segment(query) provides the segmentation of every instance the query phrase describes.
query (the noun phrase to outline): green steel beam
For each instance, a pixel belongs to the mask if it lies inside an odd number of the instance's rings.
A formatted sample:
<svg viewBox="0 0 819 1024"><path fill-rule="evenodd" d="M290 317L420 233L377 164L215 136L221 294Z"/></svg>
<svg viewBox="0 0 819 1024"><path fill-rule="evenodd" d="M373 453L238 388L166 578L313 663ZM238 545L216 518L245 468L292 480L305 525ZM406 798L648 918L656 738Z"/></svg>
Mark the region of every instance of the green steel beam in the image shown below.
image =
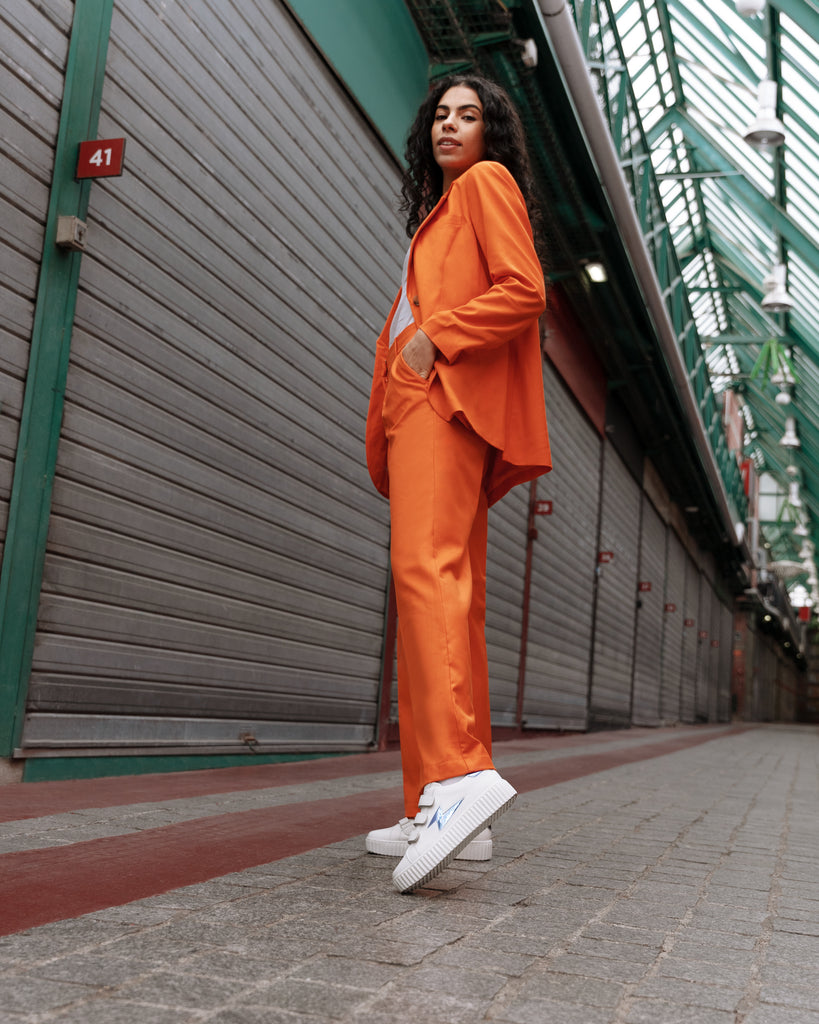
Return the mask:
<svg viewBox="0 0 819 1024"><path fill-rule="evenodd" d="M797 252L819 275L819 247L790 217L787 212L772 201L743 175L739 177L732 174L725 177L724 186L746 209L754 213L761 223L769 224L772 230L779 233L791 249ZM691 144L697 147L715 167L729 171L737 170L728 157L694 121L687 111L676 108L667 111L649 134L649 141L653 142L672 126L678 126Z"/></svg>
<svg viewBox="0 0 819 1024"><path fill-rule="evenodd" d="M51 191L46 223L27 374L0 583L0 756L11 755L21 731L31 665L48 529L81 258L81 253L58 248L55 243L58 216L86 217L91 182L74 180L79 141L96 138L114 0L76 0L67 61Z"/></svg>
<svg viewBox="0 0 819 1024"><path fill-rule="evenodd" d="M819 40L819 11L814 4L803 0L771 0L771 5L789 17L803 29L811 39Z"/></svg>

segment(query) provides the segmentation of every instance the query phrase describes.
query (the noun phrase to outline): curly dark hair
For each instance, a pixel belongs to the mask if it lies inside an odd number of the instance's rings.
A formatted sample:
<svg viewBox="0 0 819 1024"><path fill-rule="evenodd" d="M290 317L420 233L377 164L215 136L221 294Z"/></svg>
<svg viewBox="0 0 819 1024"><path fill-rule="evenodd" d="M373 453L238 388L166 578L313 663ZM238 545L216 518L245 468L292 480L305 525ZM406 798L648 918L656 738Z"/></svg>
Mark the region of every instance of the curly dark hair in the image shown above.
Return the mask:
<svg viewBox="0 0 819 1024"><path fill-rule="evenodd" d="M451 75L433 82L409 132L405 153L407 165L403 178L401 192L403 198L399 209L407 215L406 233L411 239L424 218L441 197L443 189L443 172L434 159L431 135L436 110L444 93L453 86L464 86L474 90L481 102L483 108L485 159L500 162L511 172L524 198L540 256L544 259L541 217L522 124L518 112L505 90L490 80L475 74L465 73Z"/></svg>

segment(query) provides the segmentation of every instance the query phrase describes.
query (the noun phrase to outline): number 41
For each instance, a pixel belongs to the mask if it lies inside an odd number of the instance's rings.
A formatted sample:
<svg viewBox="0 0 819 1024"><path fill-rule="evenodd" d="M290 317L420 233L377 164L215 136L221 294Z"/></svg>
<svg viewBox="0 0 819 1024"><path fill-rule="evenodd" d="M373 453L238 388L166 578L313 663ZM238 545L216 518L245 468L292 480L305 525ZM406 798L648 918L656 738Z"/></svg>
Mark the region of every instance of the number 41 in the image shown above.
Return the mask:
<svg viewBox="0 0 819 1024"><path fill-rule="evenodd" d="M111 166L112 151L111 147L104 149L98 149L89 159L89 163L98 167L107 166Z"/></svg>

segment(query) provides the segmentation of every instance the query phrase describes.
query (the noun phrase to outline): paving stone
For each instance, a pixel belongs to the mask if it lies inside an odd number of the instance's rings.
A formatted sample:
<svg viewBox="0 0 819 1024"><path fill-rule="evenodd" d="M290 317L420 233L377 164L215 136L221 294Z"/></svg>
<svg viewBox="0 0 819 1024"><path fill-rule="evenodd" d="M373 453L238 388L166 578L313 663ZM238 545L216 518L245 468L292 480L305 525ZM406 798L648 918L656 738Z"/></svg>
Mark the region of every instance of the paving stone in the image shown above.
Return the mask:
<svg viewBox="0 0 819 1024"><path fill-rule="evenodd" d="M371 996L371 992L303 980L290 979L268 985L263 992L255 991L246 998L248 1004L254 1006L265 1005L278 1010L286 1010L332 1020L343 1018Z"/></svg>
<svg viewBox="0 0 819 1024"><path fill-rule="evenodd" d="M574 1003L586 1006L606 1007L615 1008L626 990L624 985L616 982L569 974L561 973L559 959L549 970L534 970L522 978L516 989L517 996L529 999L557 1001L563 1003Z"/></svg>
<svg viewBox="0 0 819 1024"><path fill-rule="evenodd" d="M319 958L301 966L290 975L293 979L348 986L365 991L375 991L401 975L398 966L342 956L330 956Z"/></svg>
<svg viewBox="0 0 819 1024"><path fill-rule="evenodd" d="M819 1024L819 1010L812 1012L808 1010L794 1009L782 1006L765 1005L755 1006L744 1019L743 1024Z"/></svg>
<svg viewBox="0 0 819 1024"><path fill-rule="evenodd" d="M150 973L156 969L156 964L148 960L139 960L131 956L112 956L107 951L107 946L101 949L82 954L64 957L31 967L26 977L46 978L55 981L64 981L93 986L112 987Z"/></svg>
<svg viewBox="0 0 819 1024"><path fill-rule="evenodd" d="M430 966L442 965L492 971L510 977L519 976L540 959L535 956L502 952L497 949L483 949L470 944L470 937L466 937L458 943L441 948L425 958L425 965Z"/></svg>
<svg viewBox="0 0 819 1024"><path fill-rule="evenodd" d="M501 1008L491 1010L487 1019L500 1024L507 1022L511 1024L542 1024L549 1022L564 1024L612 1024L611 1011L607 1009L600 1009L588 1006L543 999L528 999L513 1001Z"/></svg>
<svg viewBox="0 0 819 1024"><path fill-rule="evenodd" d="M590 978L607 979L625 982L636 982L644 976L646 969L643 965L599 957L581 956L568 953L553 960L552 968L563 973L575 974Z"/></svg>
<svg viewBox="0 0 819 1024"><path fill-rule="evenodd" d="M188 1011L178 1007L170 1008L112 1000L111 998L98 998L98 999L61 1012L55 1016L48 1016L48 1024L127 1024L199 1024L203 1019L203 1015L198 1011ZM37 1017L38 1022L43 1018Z"/></svg>
<svg viewBox="0 0 819 1024"><path fill-rule="evenodd" d="M639 983L634 993L636 998L664 1000L671 1003L703 1007L733 1012L742 998L744 991L742 987L726 987L710 984L705 984L700 980L687 980L663 976L649 978Z"/></svg>
<svg viewBox="0 0 819 1024"><path fill-rule="evenodd" d="M733 1011L726 1011L699 1006L684 1005L659 999L635 999L630 1005L623 1020L625 1024L698 1024L735 1024L736 1018Z"/></svg>
<svg viewBox="0 0 819 1024"><path fill-rule="evenodd" d="M96 986L51 980L27 973L0 977L0 1006L5 1011L22 1014L29 1013L35 1008L39 1011L51 1010L86 999L97 991Z"/></svg>
<svg viewBox="0 0 819 1024"><path fill-rule="evenodd" d="M214 1009L246 993L248 986L247 981L221 978L211 978L180 973L167 973L158 971L148 976L119 986L112 994L112 999L122 999L154 1006L178 1007L184 1010L209 1010Z"/></svg>

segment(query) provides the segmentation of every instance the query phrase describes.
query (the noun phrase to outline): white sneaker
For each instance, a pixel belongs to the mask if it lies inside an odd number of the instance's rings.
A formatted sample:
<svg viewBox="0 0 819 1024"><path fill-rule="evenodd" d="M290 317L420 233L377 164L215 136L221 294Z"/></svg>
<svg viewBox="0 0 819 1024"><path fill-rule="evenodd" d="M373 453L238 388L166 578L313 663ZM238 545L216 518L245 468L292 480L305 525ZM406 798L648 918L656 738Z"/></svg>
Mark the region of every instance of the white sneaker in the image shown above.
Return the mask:
<svg viewBox="0 0 819 1024"><path fill-rule="evenodd" d="M513 787L493 769L471 773L454 782L448 780L427 784L419 801L420 810L413 821L406 852L393 873L394 886L401 892L410 892L437 875L474 838L511 806L517 795Z"/></svg>
<svg viewBox="0 0 819 1024"><path fill-rule="evenodd" d="M365 839L366 850L370 853L388 856L402 857L406 853L414 825L412 819L402 818L397 824L391 827L374 830L368 833ZM491 860L492 854L492 837L490 827L481 832L457 855L456 859L479 861Z"/></svg>

